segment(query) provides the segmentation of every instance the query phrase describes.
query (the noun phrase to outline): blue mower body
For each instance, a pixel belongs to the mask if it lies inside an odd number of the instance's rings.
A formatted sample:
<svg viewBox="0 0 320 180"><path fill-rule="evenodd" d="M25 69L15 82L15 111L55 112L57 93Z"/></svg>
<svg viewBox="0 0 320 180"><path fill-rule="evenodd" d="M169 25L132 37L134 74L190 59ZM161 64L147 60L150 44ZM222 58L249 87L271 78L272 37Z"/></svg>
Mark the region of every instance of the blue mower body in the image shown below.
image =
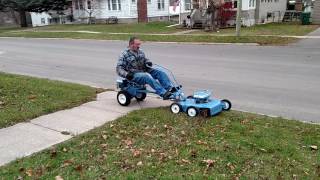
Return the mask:
<svg viewBox="0 0 320 180"><path fill-rule="evenodd" d="M170 108L173 113L184 112L186 112L189 116L193 117L198 115L199 114L206 117L211 116L213 116L219 113L224 110L228 110L232 107L230 101L226 100L222 100L210 98L211 94L211 92L207 90L199 90L201 91L196 91L193 95L181 100L179 100L172 104ZM177 109L180 108L180 110Z"/></svg>

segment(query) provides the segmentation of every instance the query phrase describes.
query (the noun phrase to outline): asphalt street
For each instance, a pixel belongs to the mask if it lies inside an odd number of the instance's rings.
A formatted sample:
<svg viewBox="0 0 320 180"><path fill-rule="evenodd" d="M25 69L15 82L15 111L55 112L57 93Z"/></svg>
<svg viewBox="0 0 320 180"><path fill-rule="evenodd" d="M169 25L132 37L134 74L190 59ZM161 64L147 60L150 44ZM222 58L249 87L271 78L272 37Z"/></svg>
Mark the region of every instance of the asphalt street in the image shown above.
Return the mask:
<svg viewBox="0 0 320 180"><path fill-rule="evenodd" d="M213 92L213 96L221 99L226 98L231 100L235 109L240 110L284 117L304 121L320 123L320 39L308 39L288 46L264 46L242 45L205 45L166 43L144 43L142 47L148 58L156 64L159 64L171 69L179 83L183 85L186 94L191 94L194 90L203 89L208 89ZM53 39L0 38L0 71L34 76L80 83L95 86L109 88L115 88L116 73L115 68L119 54L127 46L127 42L121 41L68 40Z"/></svg>

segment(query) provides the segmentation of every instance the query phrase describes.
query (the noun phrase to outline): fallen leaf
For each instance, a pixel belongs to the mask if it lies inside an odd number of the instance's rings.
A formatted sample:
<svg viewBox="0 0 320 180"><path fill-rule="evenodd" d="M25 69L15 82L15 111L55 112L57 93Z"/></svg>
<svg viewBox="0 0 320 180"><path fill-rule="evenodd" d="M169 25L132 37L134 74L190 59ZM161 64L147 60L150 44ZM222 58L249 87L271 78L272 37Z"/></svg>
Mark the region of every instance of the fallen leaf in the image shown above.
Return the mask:
<svg viewBox="0 0 320 180"><path fill-rule="evenodd" d="M71 159L67 160L65 160L63 164L63 167L65 167L73 164L74 161Z"/></svg>
<svg viewBox="0 0 320 180"><path fill-rule="evenodd" d="M312 145L310 146L311 150L318 150L318 147L314 145Z"/></svg>
<svg viewBox="0 0 320 180"><path fill-rule="evenodd" d="M36 98L38 96L34 95L30 95L29 97L28 95L28 99L32 100Z"/></svg>
<svg viewBox="0 0 320 180"><path fill-rule="evenodd" d="M200 140L198 140L197 143L199 145L207 145L207 142L204 142Z"/></svg>
<svg viewBox="0 0 320 180"><path fill-rule="evenodd" d="M196 158L197 156L197 152L194 150L193 149L190 153L192 158Z"/></svg>
<svg viewBox="0 0 320 180"><path fill-rule="evenodd" d="M142 161L139 161L137 164L137 166L142 166L143 165Z"/></svg>
<svg viewBox="0 0 320 180"><path fill-rule="evenodd" d="M83 168L83 166L81 165L79 165L74 168L74 169L79 172L82 172Z"/></svg>
<svg viewBox="0 0 320 180"><path fill-rule="evenodd" d="M104 149L106 149L108 145L109 144L100 144L100 146Z"/></svg>
<svg viewBox="0 0 320 180"><path fill-rule="evenodd" d="M81 141L80 146L85 145L87 143L85 141Z"/></svg>
<svg viewBox="0 0 320 180"><path fill-rule="evenodd" d="M236 168L235 167L232 163L228 162L230 163L227 163L227 167L232 171Z"/></svg>
<svg viewBox="0 0 320 180"><path fill-rule="evenodd" d="M123 141L125 142L124 143L128 146L132 146L133 143L132 140L128 139Z"/></svg>
<svg viewBox="0 0 320 180"><path fill-rule="evenodd" d="M160 161L164 161L166 157L166 154L164 153L160 153L160 158L159 159Z"/></svg>
<svg viewBox="0 0 320 180"><path fill-rule="evenodd" d="M50 157L53 158L55 158L57 156L57 152L56 149L51 149L50 153Z"/></svg>
<svg viewBox="0 0 320 180"><path fill-rule="evenodd" d="M38 168L37 168L35 172L36 176L38 177L42 176L43 172L43 171L42 167Z"/></svg>
<svg viewBox="0 0 320 180"><path fill-rule="evenodd" d="M67 152L68 150L65 148L63 148L63 152Z"/></svg>
<svg viewBox="0 0 320 180"><path fill-rule="evenodd" d="M231 179L233 180L239 180L239 177L236 176Z"/></svg>
<svg viewBox="0 0 320 180"><path fill-rule="evenodd" d="M107 139L107 135L102 135L102 137L105 141Z"/></svg>
<svg viewBox="0 0 320 180"><path fill-rule="evenodd" d="M185 159L180 160L184 163L190 164L190 161Z"/></svg>
<svg viewBox="0 0 320 180"><path fill-rule="evenodd" d="M6 104L2 101L0 101L0 106Z"/></svg>
<svg viewBox="0 0 320 180"><path fill-rule="evenodd" d="M246 124L250 121L247 119L245 119L239 122L242 124Z"/></svg>
<svg viewBox="0 0 320 180"><path fill-rule="evenodd" d="M133 150L133 157L139 157L141 155L141 151L137 150Z"/></svg>
<svg viewBox="0 0 320 180"><path fill-rule="evenodd" d="M267 150L262 148L258 149L263 152L267 152Z"/></svg>
<svg viewBox="0 0 320 180"><path fill-rule="evenodd" d="M144 135L147 136L151 136L152 134L152 133L148 131L149 132L145 132Z"/></svg>
<svg viewBox="0 0 320 180"><path fill-rule="evenodd" d="M64 179L60 176L55 176L55 180L62 180Z"/></svg>
<svg viewBox="0 0 320 180"><path fill-rule="evenodd" d="M33 170L32 169L28 169L26 172L26 173L30 178L33 174Z"/></svg>
<svg viewBox="0 0 320 180"><path fill-rule="evenodd" d="M207 167L212 167L214 165L215 161L216 160L206 159L208 160L203 160L203 162L207 164Z"/></svg>

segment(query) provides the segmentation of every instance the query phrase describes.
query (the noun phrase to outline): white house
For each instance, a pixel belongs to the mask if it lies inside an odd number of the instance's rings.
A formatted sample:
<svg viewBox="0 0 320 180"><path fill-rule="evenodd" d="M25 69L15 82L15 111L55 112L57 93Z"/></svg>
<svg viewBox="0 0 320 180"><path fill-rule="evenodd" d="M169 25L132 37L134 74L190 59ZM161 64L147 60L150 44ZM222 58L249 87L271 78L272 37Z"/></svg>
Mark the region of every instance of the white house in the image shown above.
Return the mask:
<svg viewBox="0 0 320 180"><path fill-rule="evenodd" d="M180 14L180 8L182 13L190 12L191 6L191 0L181 0L175 8L175 11L173 11L174 1L166 0L72 0L73 15L76 20L81 21L85 21L89 17L91 12L91 16L98 20L104 20L110 17L114 16L118 18L120 22L135 22L141 19L146 21L157 20L167 20L169 16Z"/></svg>
<svg viewBox="0 0 320 180"><path fill-rule="evenodd" d="M72 21L76 23L87 23L89 18L95 19L95 21L99 22L103 22L110 17L117 17L120 22L135 22L139 21L146 22L154 20L168 20L171 16L180 14L180 9L182 14L185 13L189 13L192 7L191 0L124 0L69 0L69 9L65 11L64 15L56 16L58 15L53 16L49 13L32 13L33 26L41 26L51 24L57 24L66 23Z"/></svg>
<svg viewBox="0 0 320 180"><path fill-rule="evenodd" d="M47 13L32 13L34 12L31 13L32 25L34 27L39 26L43 26L51 24L49 22L51 18L51 16Z"/></svg>

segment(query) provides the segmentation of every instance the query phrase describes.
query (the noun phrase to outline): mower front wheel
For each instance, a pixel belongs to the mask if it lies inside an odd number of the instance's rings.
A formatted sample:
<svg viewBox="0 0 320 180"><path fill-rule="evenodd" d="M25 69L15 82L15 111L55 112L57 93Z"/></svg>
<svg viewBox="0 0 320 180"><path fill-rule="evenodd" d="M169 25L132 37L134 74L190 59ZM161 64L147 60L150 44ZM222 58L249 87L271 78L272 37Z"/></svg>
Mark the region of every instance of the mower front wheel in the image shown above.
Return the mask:
<svg viewBox="0 0 320 180"><path fill-rule="evenodd" d="M198 114L198 110L197 109L193 107L189 107L187 110L187 115L191 117L196 117Z"/></svg>
<svg viewBox="0 0 320 180"><path fill-rule="evenodd" d="M181 112L181 106L177 103L172 103L170 107L171 112L175 114L179 114L177 113Z"/></svg>
<svg viewBox="0 0 320 180"><path fill-rule="evenodd" d="M230 110L232 106L231 102L229 100L225 99L224 99L220 101L224 104L223 105L222 109L226 111Z"/></svg>
<svg viewBox="0 0 320 180"><path fill-rule="evenodd" d="M127 93L129 92L123 91L119 91L117 95L117 100L119 104L123 106L127 106L129 105L131 101L131 96Z"/></svg>

